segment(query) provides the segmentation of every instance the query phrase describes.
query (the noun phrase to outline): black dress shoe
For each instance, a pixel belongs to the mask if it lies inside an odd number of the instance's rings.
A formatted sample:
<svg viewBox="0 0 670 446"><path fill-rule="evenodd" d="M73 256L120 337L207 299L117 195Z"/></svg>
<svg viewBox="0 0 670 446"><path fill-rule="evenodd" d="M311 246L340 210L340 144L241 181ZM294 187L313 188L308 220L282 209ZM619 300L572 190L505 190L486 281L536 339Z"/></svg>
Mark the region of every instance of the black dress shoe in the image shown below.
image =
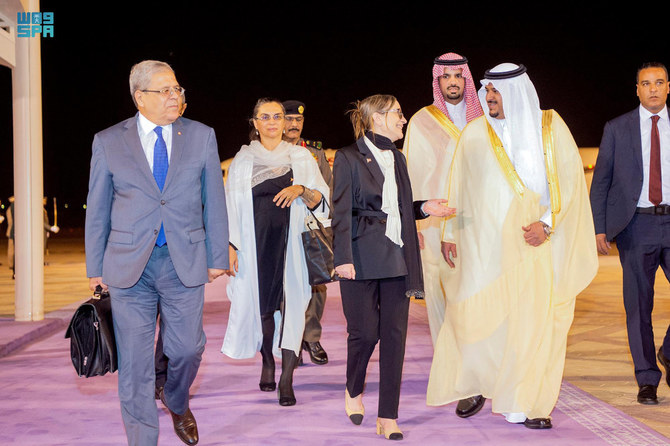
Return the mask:
<svg viewBox="0 0 670 446"><path fill-rule="evenodd" d="M524 426L530 429L548 429L552 428L551 418L537 418L531 419L527 418L524 422Z"/></svg>
<svg viewBox="0 0 670 446"><path fill-rule="evenodd" d="M654 405L658 404L657 393L657 386L651 385L643 385L639 387L639 391L637 397L638 403L648 405Z"/></svg>
<svg viewBox="0 0 670 446"><path fill-rule="evenodd" d="M670 387L670 360L668 360L665 356L662 351L662 347L660 347L658 352L657 357L662 366L665 368L666 378L666 382Z"/></svg>
<svg viewBox="0 0 670 446"><path fill-rule="evenodd" d="M482 408L486 400L483 396L479 395L471 397L459 401L455 411L456 415L462 418L466 418L474 415L479 412Z"/></svg>
<svg viewBox="0 0 670 446"><path fill-rule="evenodd" d="M165 407L167 408L171 415L175 432L182 442L188 445L195 445L198 443L199 439L196 421L192 413L188 407L184 414L180 415L173 412L166 403L163 389L161 388L160 398Z"/></svg>
<svg viewBox="0 0 670 446"><path fill-rule="evenodd" d="M309 353L311 361L315 364L320 365L326 364L328 362L328 358L327 354L321 345L319 341L313 342L303 341L303 349Z"/></svg>

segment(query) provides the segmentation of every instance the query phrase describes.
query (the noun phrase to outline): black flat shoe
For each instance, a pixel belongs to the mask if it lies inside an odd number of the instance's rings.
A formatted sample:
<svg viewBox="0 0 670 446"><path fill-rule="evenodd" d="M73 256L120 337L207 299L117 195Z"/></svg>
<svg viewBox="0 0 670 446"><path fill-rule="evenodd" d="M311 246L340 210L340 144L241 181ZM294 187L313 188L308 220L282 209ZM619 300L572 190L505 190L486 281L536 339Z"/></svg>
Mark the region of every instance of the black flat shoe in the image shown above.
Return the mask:
<svg viewBox="0 0 670 446"><path fill-rule="evenodd" d="M662 347L660 347L658 352L657 357L662 366L664 367L666 375L666 382L670 387L670 360L668 360L667 356L666 358L662 351Z"/></svg>
<svg viewBox="0 0 670 446"><path fill-rule="evenodd" d="M651 385L643 385L639 387L639 391L637 397L638 403L646 405L654 405L658 404L657 393L657 386Z"/></svg>
<svg viewBox="0 0 670 446"><path fill-rule="evenodd" d="M548 429L552 428L551 418L537 418L531 419L527 418L524 422L524 426L530 429Z"/></svg>
<svg viewBox="0 0 670 446"><path fill-rule="evenodd" d="M455 411L456 415L462 418L466 418L474 415L479 412L482 408L486 400L481 394L476 396L470 397L459 401Z"/></svg>

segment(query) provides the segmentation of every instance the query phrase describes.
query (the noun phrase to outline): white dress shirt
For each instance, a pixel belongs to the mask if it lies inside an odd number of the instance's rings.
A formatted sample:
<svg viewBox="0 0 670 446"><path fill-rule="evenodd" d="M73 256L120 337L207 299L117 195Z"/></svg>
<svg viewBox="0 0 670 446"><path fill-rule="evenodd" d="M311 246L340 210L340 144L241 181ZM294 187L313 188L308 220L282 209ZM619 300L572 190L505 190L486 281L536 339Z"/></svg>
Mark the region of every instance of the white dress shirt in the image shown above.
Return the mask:
<svg viewBox="0 0 670 446"><path fill-rule="evenodd" d="M158 126L146 118L141 112L138 115L138 132L142 147L152 173L153 173L154 151L154 147L157 139L157 135L154 129ZM172 123L166 126L162 126L163 130L162 135L167 147L168 165L171 158L172 128Z"/></svg>
<svg viewBox="0 0 670 446"><path fill-rule="evenodd" d="M465 127L467 123L466 114L466 104L465 100L461 100L458 104L454 105L450 103L445 101L445 105L446 105L449 116L454 124L461 130Z"/></svg>
<svg viewBox="0 0 670 446"><path fill-rule="evenodd" d="M649 177L650 161L652 116L655 115L641 105L639 108L641 138L643 173L643 184L637 207L650 207L655 206L649 200ZM670 123L668 119L667 105L658 113L659 119L657 123L660 138L662 194L663 195L662 204L670 204Z"/></svg>

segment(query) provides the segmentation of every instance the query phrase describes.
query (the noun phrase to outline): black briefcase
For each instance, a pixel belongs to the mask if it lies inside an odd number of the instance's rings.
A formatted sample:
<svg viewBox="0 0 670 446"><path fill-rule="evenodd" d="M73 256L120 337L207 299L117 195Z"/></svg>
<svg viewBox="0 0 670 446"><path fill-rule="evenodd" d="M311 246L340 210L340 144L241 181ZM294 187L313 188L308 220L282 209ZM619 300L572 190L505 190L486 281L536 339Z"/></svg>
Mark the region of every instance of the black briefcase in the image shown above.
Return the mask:
<svg viewBox="0 0 670 446"><path fill-rule="evenodd" d="M108 293L97 289L93 298L82 304L75 312L66 331L65 338L71 338L71 343L70 347L72 363L78 375L87 377L104 375L108 372L112 373L117 370L117 358L112 316L111 301Z"/></svg>
<svg viewBox="0 0 670 446"><path fill-rule="evenodd" d="M334 257L332 242L332 227L324 227L311 210L306 223L308 230L301 234L310 285L314 286L331 282L335 280Z"/></svg>

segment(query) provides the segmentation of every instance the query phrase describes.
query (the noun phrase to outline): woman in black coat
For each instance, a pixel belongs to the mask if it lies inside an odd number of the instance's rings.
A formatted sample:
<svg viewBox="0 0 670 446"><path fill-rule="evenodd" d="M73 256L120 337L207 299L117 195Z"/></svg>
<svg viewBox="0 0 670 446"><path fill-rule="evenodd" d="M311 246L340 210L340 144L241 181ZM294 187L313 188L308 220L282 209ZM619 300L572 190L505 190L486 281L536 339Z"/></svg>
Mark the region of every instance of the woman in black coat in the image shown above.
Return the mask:
<svg viewBox="0 0 670 446"><path fill-rule="evenodd" d="M441 217L453 214L456 210L446 207L446 200L433 200L413 202L411 187L404 156L393 143L403 137L403 127L406 123L398 101L391 95L374 95L356 103L350 115L357 141L353 144L338 151L334 160L333 219L333 239L336 273L344 280L340 281L342 300L348 330L347 382L345 396L345 409L353 424L361 424L364 414L362 396L368 362L378 341L380 345L380 383L377 433L391 439L402 439L402 433L396 423L404 354L410 296L423 297L423 283L417 234L414 220L425 218L430 215Z"/></svg>

